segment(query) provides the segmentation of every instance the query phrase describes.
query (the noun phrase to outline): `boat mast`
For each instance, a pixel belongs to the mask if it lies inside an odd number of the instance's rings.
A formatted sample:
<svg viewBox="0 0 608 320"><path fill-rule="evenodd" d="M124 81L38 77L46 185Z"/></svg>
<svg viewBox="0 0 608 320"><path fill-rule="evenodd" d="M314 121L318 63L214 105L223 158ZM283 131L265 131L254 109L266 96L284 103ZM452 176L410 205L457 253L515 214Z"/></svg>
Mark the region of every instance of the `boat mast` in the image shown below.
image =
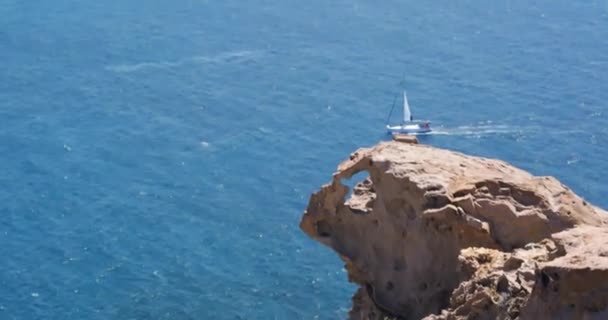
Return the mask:
<svg viewBox="0 0 608 320"><path fill-rule="evenodd" d="M398 97L398 95L397 94L394 98L389 114L387 118L386 125L389 125L390 119L396 104L396 101Z"/></svg>

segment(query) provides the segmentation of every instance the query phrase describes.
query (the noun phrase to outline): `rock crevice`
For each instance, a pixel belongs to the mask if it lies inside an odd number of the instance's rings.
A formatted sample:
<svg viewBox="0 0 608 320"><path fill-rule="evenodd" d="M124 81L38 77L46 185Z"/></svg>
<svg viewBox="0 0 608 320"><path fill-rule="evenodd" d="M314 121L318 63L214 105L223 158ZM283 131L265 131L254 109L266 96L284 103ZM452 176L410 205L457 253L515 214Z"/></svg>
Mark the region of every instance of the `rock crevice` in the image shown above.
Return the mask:
<svg viewBox="0 0 608 320"><path fill-rule="evenodd" d="M331 182L312 195L301 223L301 229L311 237L336 251L344 261L351 281L361 286L353 298L350 319L561 319L592 319L606 315L608 282L608 244L608 230L606 226L606 212L589 204L553 177L536 177L498 160L480 158L422 145L387 141L371 148L359 149L340 165ZM354 186L351 197L346 199L350 190L341 181L366 170L370 177Z"/></svg>

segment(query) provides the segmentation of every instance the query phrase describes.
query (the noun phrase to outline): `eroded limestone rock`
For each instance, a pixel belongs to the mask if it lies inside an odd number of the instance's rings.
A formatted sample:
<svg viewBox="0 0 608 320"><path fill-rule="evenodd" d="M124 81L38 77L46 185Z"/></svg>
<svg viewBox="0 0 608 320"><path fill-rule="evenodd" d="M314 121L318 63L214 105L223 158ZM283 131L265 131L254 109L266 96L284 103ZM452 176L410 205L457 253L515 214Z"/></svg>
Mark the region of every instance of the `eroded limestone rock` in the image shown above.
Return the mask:
<svg viewBox="0 0 608 320"><path fill-rule="evenodd" d="M312 195L307 209L301 221L301 229L311 237L335 250L345 262L350 280L361 286L353 298L352 319L562 319L605 319L608 300L608 230L606 226L606 212L589 204L552 177L536 177L498 160L475 157L427 146L393 141L380 144L372 148L359 149L340 165L331 182ZM345 199L350 190L340 181L362 171L367 171L370 177L356 186L350 199Z"/></svg>

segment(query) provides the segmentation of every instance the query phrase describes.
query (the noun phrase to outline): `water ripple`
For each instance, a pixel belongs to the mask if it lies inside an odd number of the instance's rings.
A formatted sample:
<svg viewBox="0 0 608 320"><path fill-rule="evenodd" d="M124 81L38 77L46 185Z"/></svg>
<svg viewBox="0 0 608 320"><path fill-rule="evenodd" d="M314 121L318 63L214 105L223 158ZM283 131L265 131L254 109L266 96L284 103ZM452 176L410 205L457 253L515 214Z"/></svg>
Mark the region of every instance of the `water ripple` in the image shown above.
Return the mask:
<svg viewBox="0 0 608 320"><path fill-rule="evenodd" d="M168 61L142 62L127 64L115 64L106 66L105 70L120 73L129 73L154 69L170 69L195 64L214 64L239 63L256 59L262 56L263 52L258 50L244 50L240 51L231 51L209 56L206 55L194 56L182 59Z"/></svg>

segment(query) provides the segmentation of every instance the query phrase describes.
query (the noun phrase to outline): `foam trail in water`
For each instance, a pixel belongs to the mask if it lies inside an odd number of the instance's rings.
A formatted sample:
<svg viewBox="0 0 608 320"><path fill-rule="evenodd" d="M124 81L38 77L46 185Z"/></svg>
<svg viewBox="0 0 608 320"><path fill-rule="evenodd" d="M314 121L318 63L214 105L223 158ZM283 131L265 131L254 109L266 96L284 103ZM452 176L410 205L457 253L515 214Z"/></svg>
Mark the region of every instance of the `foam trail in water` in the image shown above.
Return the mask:
<svg viewBox="0 0 608 320"><path fill-rule="evenodd" d="M420 135L439 135L462 136L473 135L480 136L478 135L501 134L518 133L522 131L522 128L511 127L506 125L471 125L469 126L461 126L452 128L442 127L434 128L432 132L419 134Z"/></svg>
<svg viewBox="0 0 608 320"><path fill-rule="evenodd" d="M208 56L195 56L179 60L171 61L145 62L130 64L125 64L109 65L105 67L106 70L119 73L130 73L144 70L159 69L167 69L174 68L190 64L211 64L234 63L238 63L254 59L261 56L261 51L251 50L245 50L241 51L236 51L224 52L216 55Z"/></svg>
<svg viewBox="0 0 608 320"><path fill-rule="evenodd" d="M467 126L461 126L452 128L442 127L434 128L432 132L420 134L418 135L437 135L460 136L481 136L507 134L518 134L522 135L531 134L557 135L564 134L573 134L584 133L584 130L564 130L552 131L538 127L530 126L524 127L504 125L471 125Z"/></svg>

